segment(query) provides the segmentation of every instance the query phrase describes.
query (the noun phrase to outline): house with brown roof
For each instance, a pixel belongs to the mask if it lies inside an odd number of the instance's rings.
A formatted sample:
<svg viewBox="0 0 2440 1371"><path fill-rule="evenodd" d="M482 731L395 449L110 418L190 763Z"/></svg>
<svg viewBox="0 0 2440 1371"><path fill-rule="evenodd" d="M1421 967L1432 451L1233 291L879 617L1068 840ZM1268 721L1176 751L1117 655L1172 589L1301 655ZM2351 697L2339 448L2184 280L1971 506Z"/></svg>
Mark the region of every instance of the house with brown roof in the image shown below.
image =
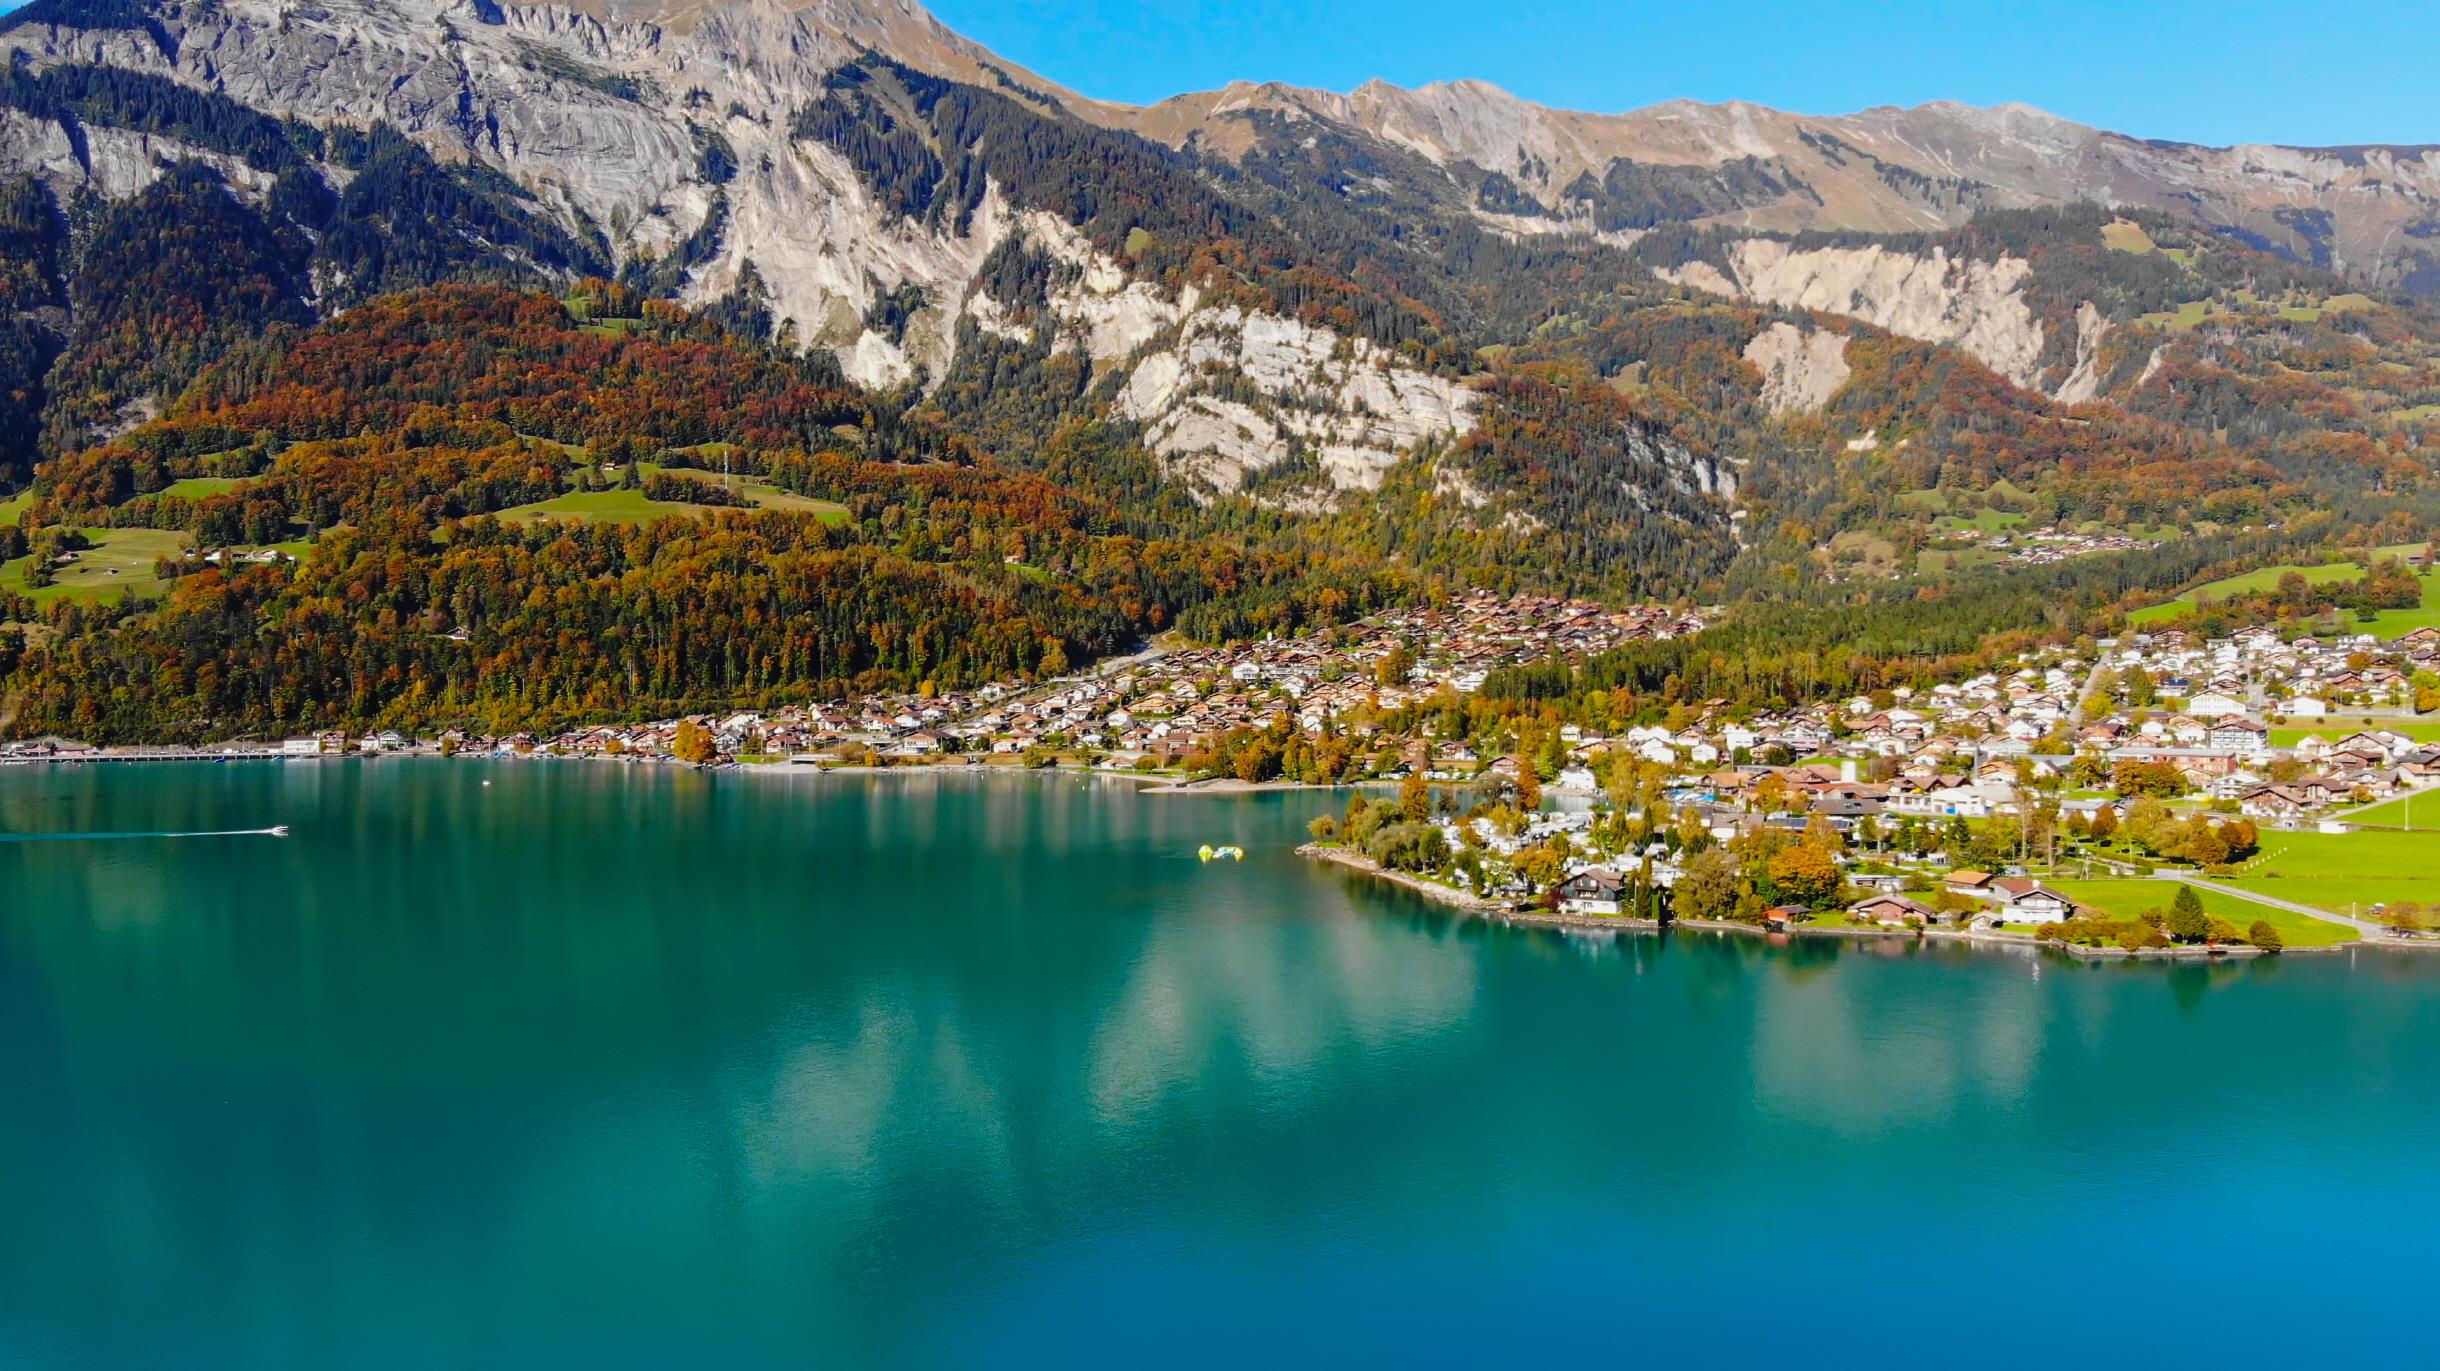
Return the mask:
<svg viewBox="0 0 2440 1371"><path fill-rule="evenodd" d="M2030 878L2003 878L1992 883L1992 888L2005 911L2005 917L2008 922L2029 923L2059 922L2073 917L2078 907L2071 898Z"/></svg>
<svg viewBox="0 0 2440 1371"><path fill-rule="evenodd" d="M1941 922L1942 916L1929 906L1900 894L1884 892L1862 900L1848 909L1850 917L1888 927L1900 928L1917 925L1931 925Z"/></svg>

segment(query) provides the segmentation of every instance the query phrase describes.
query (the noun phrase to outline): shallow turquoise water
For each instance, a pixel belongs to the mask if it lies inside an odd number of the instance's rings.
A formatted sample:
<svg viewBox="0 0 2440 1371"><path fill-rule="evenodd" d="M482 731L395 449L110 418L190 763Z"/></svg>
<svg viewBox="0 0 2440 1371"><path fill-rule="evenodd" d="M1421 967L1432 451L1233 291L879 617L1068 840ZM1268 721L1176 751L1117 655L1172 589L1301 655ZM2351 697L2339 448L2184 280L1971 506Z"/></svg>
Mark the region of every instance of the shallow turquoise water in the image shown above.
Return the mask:
<svg viewBox="0 0 2440 1371"><path fill-rule="evenodd" d="M294 837L0 843L0 1366L1145 1366L1762 1362L2007 1365L2424 1361L2420 1307L2440 1204L2440 958L2336 957L2173 971L1815 941L1784 949L1706 937L1591 941L1469 924L1286 851L1321 798L1144 798L1111 781L670 774L580 764L384 763L0 772L0 830L52 834L294 826ZM1195 846L1242 842L1245 863L1202 867Z"/></svg>

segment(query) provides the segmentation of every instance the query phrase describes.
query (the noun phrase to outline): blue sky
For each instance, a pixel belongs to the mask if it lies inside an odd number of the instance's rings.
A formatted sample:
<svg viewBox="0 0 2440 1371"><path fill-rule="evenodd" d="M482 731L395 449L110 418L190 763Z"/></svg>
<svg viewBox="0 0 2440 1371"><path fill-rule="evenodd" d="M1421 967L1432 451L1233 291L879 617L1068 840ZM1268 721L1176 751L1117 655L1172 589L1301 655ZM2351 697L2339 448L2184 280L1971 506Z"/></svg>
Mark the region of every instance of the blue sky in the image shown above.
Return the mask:
<svg viewBox="0 0 2440 1371"><path fill-rule="evenodd" d="M1788 3L1754 0L1727 6L1618 0L1515 4L1466 0L926 0L943 22L1041 74L1092 96L1141 103L1243 77L1346 90L1375 75L1405 86L1472 75L1547 105L1612 112L1675 98L1742 99L1812 114L1946 98L1980 104L2019 101L2126 134L2210 143L2440 142L2440 9L2432 2L2295 3L2057 0L2040 3Z"/></svg>

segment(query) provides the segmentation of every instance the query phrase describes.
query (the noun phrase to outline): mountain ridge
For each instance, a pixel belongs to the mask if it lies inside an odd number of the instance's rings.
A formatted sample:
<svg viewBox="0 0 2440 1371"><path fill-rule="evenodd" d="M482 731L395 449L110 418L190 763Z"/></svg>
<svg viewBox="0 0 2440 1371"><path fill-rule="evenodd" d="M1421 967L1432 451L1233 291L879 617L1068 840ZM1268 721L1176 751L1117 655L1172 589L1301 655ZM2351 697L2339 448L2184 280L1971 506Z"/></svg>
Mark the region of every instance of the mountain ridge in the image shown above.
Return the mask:
<svg viewBox="0 0 2440 1371"><path fill-rule="evenodd" d="M1681 101L1625 118L1545 111L1480 82L1324 96L1264 85L1165 105L1165 142L1127 127L1151 117L1042 83L895 0L557 6L450 0L38 0L0 40L0 679L50 728L190 737L342 719L517 721L1061 671L1174 627L1205 641L1304 629L1464 587L1819 609L1803 652L1844 653L1838 615L1876 603L1911 634L1933 616L2052 632L2245 548L2403 544L2440 521L2440 312L2396 294L2433 274L2396 152L2203 154L2100 134L2023 107L1882 109L1831 119ZM2368 268L2352 245L2389 222L2396 244Z"/></svg>

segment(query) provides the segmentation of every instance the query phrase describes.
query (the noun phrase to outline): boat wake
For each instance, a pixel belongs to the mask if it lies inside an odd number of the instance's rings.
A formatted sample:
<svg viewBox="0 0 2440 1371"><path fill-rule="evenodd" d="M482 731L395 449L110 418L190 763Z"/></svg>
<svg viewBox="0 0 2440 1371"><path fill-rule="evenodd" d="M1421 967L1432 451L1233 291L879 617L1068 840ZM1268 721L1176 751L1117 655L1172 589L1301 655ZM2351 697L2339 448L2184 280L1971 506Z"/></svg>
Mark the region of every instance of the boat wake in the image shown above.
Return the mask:
<svg viewBox="0 0 2440 1371"><path fill-rule="evenodd" d="M0 843L118 841L251 837L288 837L290 832L288 825L277 825L269 828L238 830L169 832L111 832L32 834L0 834Z"/></svg>

